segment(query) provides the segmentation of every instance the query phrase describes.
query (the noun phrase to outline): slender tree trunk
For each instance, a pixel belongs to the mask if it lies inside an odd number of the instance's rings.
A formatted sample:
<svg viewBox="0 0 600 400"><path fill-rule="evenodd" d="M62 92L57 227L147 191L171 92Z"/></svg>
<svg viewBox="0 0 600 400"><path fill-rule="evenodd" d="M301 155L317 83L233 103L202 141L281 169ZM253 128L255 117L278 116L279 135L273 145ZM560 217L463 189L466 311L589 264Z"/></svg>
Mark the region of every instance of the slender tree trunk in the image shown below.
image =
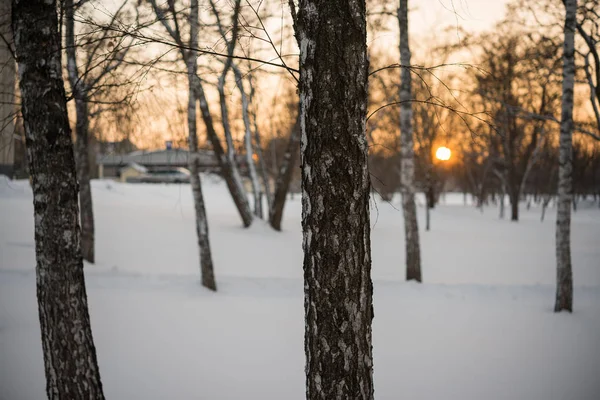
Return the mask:
<svg viewBox="0 0 600 400"><path fill-rule="evenodd" d="M188 138L189 150L192 155L189 159L190 180L194 201L196 220L196 227L200 257L202 285L213 291L217 290L210 247L208 225L201 183L197 153L198 149L195 89L197 77L197 62L198 54L196 50L192 50L198 48L198 36L199 26L198 17L199 9L198 0L191 0L189 21L190 29L190 43L187 55L186 63L188 74L188 88L189 92L188 105Z"/></svg>
<svg viewBox="0 0 600 400"><path fill-rule="evenodd" d="M511 206L511 221L518 221L519 219L519 202L520 198L518 190L512 184L509 188L510 192L509 193L509 198Z"/></svg>
<svg viewBox="0 0 600 400"><path fill-rule="evenodd" d="M571 209L572 193L572 148L574 83L575 71L574 55L575 51L574 39L576 24L577 0L564 0L566 11L564 33L563 72L562 104L560 138L559 163L558 196L556 231L557 284L555 312L566 310L572 313L573 305L573 287L570 242Z"/></svg>
<svg viewBox="0 0 600 400"><path fill-rule="evenodd" d="M547 208L549 204L551 199L551 195L547 194L549 195L545 195L543 201L542 205L541 222L543 222L545 217L545 213Z"/></svg>
<svg viewBox="0 0 600 400"><path fill-rule="evenodd" d="M232 184L238 187L237 191L242 190L246 204L247 200L243 186L242 179L235 158L235 152L229 118L227 100L225 93L225 85L227 76L229 71L233 65L233 58L226 58L223 70L219 78L217 87L219 94L222 124L227 146L227 164L230 166L232 178ZM227 51L228 55L233 55L237 41L238 25L239 1L237 1L233 18L232 38L228 42ZM223 39L227 41L226 35L220 24L219 19L219 28L222 34ZM217 13L214 3L211 3L213 10ZM200 101L205 101L202 94Z"/></svg>
<svg viewBox="0 0 600 400"><path fill-rule="evenodd" d="M225 91L226 74L225 73L220 76L217 87L219 95L222 125L226 142L226 153L228 161L231 165L232 171L236 180L241 182L241 176L237 167L235 156L235 152L229 118L227 102Z"/></svg>
<svg viewBox="0 0 600 400"><path fill-rule="evenodd" d="M242 220L244 227L248 227L251 225L253 218L246 194L239 174L236 175L234 166L229 160L224 151L215 129L212 117L201 80L196 78L194 88L195 94L198 98L201 115L206 127L208 138L212 144L212 148L215 153L221 172L238 211Z"/></svg>
<svg viewBox="0 0 600 400"><path fill-rule="evenodd" d="M235 158L235 153L229 119L227 103L224 87L225 85L226 71L225 69L219 80L218 89L220 100L222 123L227 146L226 157L226 163L230 171L229 171L231 183L228 182L228 187L233 187L232 195L243 197L243 199L236 200L234 196L234 200L238 205L238 202L242 203L243 207L248 207L249 212L249 209L241 175L237 166ZM244 221L246 211L245 208L243 213L241 212Z"/></svg>
<svg viewBox="0 0 600 400"><path fill-rule="evenodd" d="M94 219L90 175L89 157L88 126L89 119L87 101L83 100L76 100L76 114L77 118L76 127L76 134L77 140L75 146L76 161L79 184L79 191L80 211L82 251L83 258L90 263L95 263L95 236Z"/></svg>
<svg viewBox="0 0 600 400"><path fill-rule="evenodd" d="M425 208L426 226L425 230L428 231L430 230L430 208L426 201Z"/></svg>
<svg viewBox="0 0 600 400"><path fill-rule="evenodd" d="M281 231L281 223L286 200L292 178L295 165L299 150L299 144L301 135L300 116L299 114L296 122L292 129L286 150L277 175L274 194L273 205L270 215L270 224L276 231Z"/></svg>
<svg viewBox="0 0 600 400"><path fill-rule="evenodd" d="M371 324L373 316L372 301L369 206L370 177L367 166L368 152L366 129L368 62L366 40L366 6L364 0L301 0L296 27L300 46L300 92L302 141L301 148L302 159L303 213L302 221L303 233L306 326L305 337L307 400L340 399L373 399L373 374L371 334Z"/></svg>
<svg viewBox="0 0 600 400"><path fill-rule="evenodd" d="M263 218L262 203L260 193L260 185L253 156L254 155L252 139L252 128L249 113L249 102L243 84L243 78L239 72L234 70L236 83L241 95L242 107L242 114L245 132L246 161L248 165L250 179L253 193L254 205L254 215L259 218Z"/></svg>
<svg viewBox="0 0 600 400"><path fill-rule="evenodd" d="M34 197L37 292L42 343L47 384L48 399L104 399L89 318L81 252L77 197L78 191L75 162L67 111L61 64L61 41L54 1L13 1L12 20L19 71L22 108Z"/></svg>
<svg viewBox="0 0 600 400"><path fill-rule="evenodd" d="M494 174L499 178L501 191L499 197L499 219L504 219L505 213L505 201L504 203L506 192L506 178L505 174L501 173L496 170L494 170Z"/></svg>
<svg viewBox="0 0 600 400"><path fill-rule="evenodd" d="M83 258L90 263L95 263L95 234L93 208L90 178L89 143L89 123L88 100L88 90L85 84L85 80L80 77L77 67L76 47L74 27L74 16L75 8L72 0L65 0L64 4L65 20L65 32L67 63L67 70L72 93L75 100L76 120L76 132L75 155L79 185L80 218L81 224L81 245Z"/></svg>
<svg viewBox="0 0 600 400"><path fill-rule="evenodd" d="M261 137L257 124L256 107L253 100L254 98L255 89L253 83L252 74L249 74L248 79L250 87L249 102L254 105L252 115L254 130L255 142L256 146L255 148L258 159L260 170L261 179L262 179L268 207L268 214L270 217L273 207L273 192L271 191L271 187L269 177L262 150Z"/></svg>
<svg viewBox="0 0 600 400"><path fill-rule="evenodd" d="M419 236L415 200L414 173L414 145L412 125L412 92L411 75L408 68L411 64L411 54L409 46L408 15L408 0L400 0L400 6L398 10L398 17L400 29L400 51L402 68L401 73L400 99L401 103L400 115L401 145L401 186L406 242L406 279L422 282Z"/></svg>

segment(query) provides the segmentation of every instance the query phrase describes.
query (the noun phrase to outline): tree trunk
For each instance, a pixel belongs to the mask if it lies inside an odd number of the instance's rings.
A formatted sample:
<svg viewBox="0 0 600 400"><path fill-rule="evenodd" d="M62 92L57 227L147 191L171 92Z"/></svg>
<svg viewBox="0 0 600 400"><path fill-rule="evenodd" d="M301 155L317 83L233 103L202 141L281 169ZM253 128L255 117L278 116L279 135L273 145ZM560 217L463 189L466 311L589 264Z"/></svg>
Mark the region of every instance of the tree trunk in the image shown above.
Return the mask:
<svg viewBox="0 0 600 400"><path fill-rule="evenodd" d="M248 165L250 179L253 193L254 205L254 215L262 219L263 217L262 203L260 193L260 185L253 156L254 154L252 140L252 130L249 113L249 102L245 91L241 74L238 75L239 71L234 71L236 83L241 95L242 107L242 114L245 131L244 137L246 150L246 161Z"/></svg>
<svg viewBox="0 0 600 400"><path fill-rule="evenodd" d="M241 176L235 160L235 151L229 119L228 113L227 100L225 93L226 70L220 77L217 86L218 89L222 124L227 147L226 152L228 163L230 163L235 180L241 182Z"/></svg>
<svg viewBox="0 0 600 400"><path fill-rule="evenodd" d="M519 194L518 190L516 190L514 186L511 185L510 189L509 198L511 206L511 221L518 221L519 219Z"/></svg>
<svg viewBox="0 0 600 400"><path fill-rule="evenodd" d="M549 204L551 199L551 195L547 194L549 195L545 195L542 205L541 222L543 222L545 217L545 213L547 208Z"/></svg>
<svg viewBox="0 0 600 400"><path fill-rule="evenodd" d="M222 124L227 145L226 158L227 158L226 163L230 170L231 180L231 185L228 181L228 186L233 196L243 196L243 199L238 199L238 201L234 198L234 202L243 204L243 207L247 207L249 213L249 206L247 202L247 198L243 187L242 178L236 163L235 156L235 152L229 120L227 102L224 89L226 73L226 69L219 79L218 88L220 103ZM243 214L247 211L244 208L244 212L240 211L243 221L248 217ZM231 187L233 187L235 191L231 191ZM250 215L250 223L252 218Z"/></svg>
<svg viewBox="0 0 600 400"><path fill-rule="evenodd" d="M367 166L368 150L366 131L368 64L366 41L366 6L364 0L301 0L296 26L300 45L300 92L302 141L301 146L302 161L303 213L302 219L304 259L305 305L306 398L311 400L338 399L373 399L373 377L371 333L371 324L373 316L372 301L369 200L370 178Z"/></svg>
<svg viewBox="0 0 600 400"><path fill-rule="evenodd" d="M76 126L76 137L77 139L75 147L77 174L79 182L79 189L82 253L84 259L91 263L95 263L95 236L94 219L90 176L88 136L88 125L89 119L87 100L76 100L76 115L77 119Z"/></svg>
<svg viewBox="0 0 600 400"><path fill-rule="evenodd" d="M234 186L236 190L231 194L235 196L244 196L245 206L249 207L247 204L247 198L243 186L242 179L235 158L235 152L229 118L225 88L226 79L229 71L233 65L233 57L226 58L223 70L219 78L217 87L219 94L222 124L227 146L227 163L231 171L231 186ZM222 34L223 39L227 42L227 54L232 57L237 41L239 4L239 0L236 4L233 20L232 37L228 42L219 20L219 28ZM203 94L199 97L201 102L206 101ZM214 7L214 3L211 3L216 15L217 11ZM242 215L243 222L247 218ZM197 83L201 86L201 82Z"/></svg>
<svg viewBox="0 0 600 400"><path fill-rule="evenodd" d="M572 148L574 83L575 71L574 55L575 51L574 39L576 24L577 0L565 0L565 7L566 11L564 33L563 70L562 105L559 147L559 167L557 217L556 230L557 282L555 312L566 310L572 313L573 303L573 289L570 240L571 207L572 195Z"/></svg>
<svg viewBox="0 0 600 400"><path fill-rule="evenodd" d="M271 191L271 187L269 177L262 150L261 137L258 127L256 115L256 109L254 106L252 114L254 129L255 142L256 146L255 148L258 159L260 170L261 179L262 179L268 207L268 214L270 217L273 207L273 192ZM254 104L253 100L255 91L253 84L252 74L248 74L248 79L250 87L249 100L250 104Z"/></svg>
<svg viewBox="0 0 600 400"><path fill-rule="evenodd" d="M197 62L198 54L196 50L192 50L198 48L198 33L199 29L198 14L199 11L198 0L191 0L189 20L190 28L190 45L187 54L186 64L188 72L188 89L189 93L188 104L188 142L191 155L188 163L190 171L190 183L193 195L196 219L196 227L199 250L201 269L201 279L202 285L213 291L217 290L214 274L213 264L210 246L209 237L208 225L202 190L199 170L198 157L196 155L198 151L197 129L195 84L197 69Z"/></svg>
<svg viewBox="0 0 600 400"><path fill-rule="evenodd" d="M89 138L88 90L85 86L85 80L80 77L77 68L76 45L74 27L74 14L75 8L72 0L65 0L64 6L65 16L65 33L68 77L75 102L76 118L76 132L75 155L79 185L80 218L81 224L81 245L83 258L90 263L95 263L95 234L93 208L90 178L90 168L88 142Z"/></svg>
<svg viewBox="0 0 600 400"><path fill-rule="evenodd" d="M248 227L252 224L253 217L243 185L238 173L236 175L234 165L228 158L224 151L218 136L214 128L213 120L202 84L201 79L195 79L194 92L198 99L202 118L205 124L208 138L212 144L212 148L218 161L221 172L231 195L242 220L244 227Z"/></svg>
<svg viewBox="0 0 600 400"><path fill-rule="evenodd" d="M426 231L429 231L430 229L430 208L428 204L427 203L425 207L426 221Z"/></svg>
<svg viewBox="0 0 600 400"><path fill-rule="evenodd" d="M408 68L411 64L411 54L409 46L408 15L408 0L400 0L400 6L398 10L398 17L400 29L400 51L402 68L401 73L400 98L401 162L401 188L406 240L406 279L422 282L419 236L415 200L414 173L414 145L412 125L412 87L410 70Z"/></svg>
<svg viewBox="0 0 600 400"><path fill-rule="evenodd" d="M61 41L54 1L13 1L13 27L19 70L22 108L34 197L37 293L48 399L104 399L89 318L80 244L80 231L78 223L78 185L61 68Z"/></svg>
<svg viewBox="0 0 600 400"><path fill-rule="evenodd" d="M292 179L297 157L299 150L299 145L301 133L300 120L299 114L296 122L291 131L287 148L285 153L276 179L275 186L273 205L269 218L271 226L277 231L281 231L281 223L285 204L290 183Z"/></svg>

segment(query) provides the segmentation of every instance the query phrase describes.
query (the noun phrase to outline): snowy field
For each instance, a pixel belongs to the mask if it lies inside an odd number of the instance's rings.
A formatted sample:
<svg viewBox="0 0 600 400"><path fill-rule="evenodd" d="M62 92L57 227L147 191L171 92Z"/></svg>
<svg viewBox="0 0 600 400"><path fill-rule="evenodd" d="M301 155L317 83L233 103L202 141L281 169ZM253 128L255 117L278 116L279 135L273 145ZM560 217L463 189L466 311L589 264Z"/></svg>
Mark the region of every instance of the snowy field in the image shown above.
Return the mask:
<svg viewBox="0 0 600 400"><path fill-rule="evenodd" d="M299 400L304 398L303 299L300 205L299 195L287 204L283 233L274 232L261 220L244 230L224 185L212 178L204 179L212 245L219 293L212 293L201 287L190 188L186 185L131 185L102 181L92 182L96 217L97 265L85 266L91 317L105 393L110 400L164 399ZM432 232L421 231L424 285L403 282L403 222L399 203L378 202L372 213L372 239L375 318L373 324L375 394L377 399L538 400L600 400L600 209L582 206L573 217L572 240L575 292L575 314L553 314L555 272L554 243L554 209L549 209L545 223L540 223L540 209L522 210L522 222L499 221L497 208L487 208L483 213L462 204L462 195L450 196L432 213ZM0 181L0 400L33 400L45 398L45 385L35 289L32 195L27 181L11 182Z"/></svg>

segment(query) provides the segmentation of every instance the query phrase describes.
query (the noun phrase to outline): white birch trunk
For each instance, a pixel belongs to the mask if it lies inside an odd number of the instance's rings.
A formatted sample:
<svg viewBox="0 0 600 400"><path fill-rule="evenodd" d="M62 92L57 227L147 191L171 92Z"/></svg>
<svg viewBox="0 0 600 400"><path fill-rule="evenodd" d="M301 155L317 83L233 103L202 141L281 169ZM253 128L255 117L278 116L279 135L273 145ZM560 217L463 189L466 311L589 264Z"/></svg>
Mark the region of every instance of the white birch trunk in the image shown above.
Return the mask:
<svg viewBox="0 0 600 400"><path fill-rule="evenodd" d="M566 10L564 32L563 73L562 104L559 153L557 220L556 225L557 286L555 312L566 310L572 313L573 305L573 287L570 242L571 209L572 195L572 144L573 122L573 106L575 71L574 55L575 51L574 39L576 26L577 0L564 0Z"/></svg>
<svg viewBox="0 0 600 400"><path fill-rule="evenodd" d="M27 146L28 161L32 177L36 255L36 281L42 349L45 370L47 398L51 400L72 399L104 399L103 391L90 324L80 243L80 230L78 222L78 192L75 162L62 76L61 45L55 1L29 0L13 2L12 21L18 65L21 103Z"/></svg>
<svg viewBox="0 0 600 400"><path fill-rule="evenodd" d="M412 125L413 112L412 107L412 91L411 74L409 68L411 64L411 54L409 44L408 17L408 0L400 0L400 6L398 10L398 17L400 29L400 42L401 72L400 98L401 162L401 188L406 240L406 279L422 282L419 236L415 200L414 173L414 143Z"/></svg>
<svg viewBox="0 0 600 400"><path fill-rule="evenodd" d="M262 150L261 137L257 122L257 115L256 106L253 100L254 98L255 89L253 83L252 74L249 74L248 81L250 86L249 99L249 103L254 106L251 115L253 120L255 144L255 151L257 155L260 169L260 175L263 182L264 191L266 196L268 209L268 216L271 215L273 208L273 192L272 192L268 174Z"/></svg>
<svg viewBox="0 0 600 400"><path fill-rule="evenodd" d="M246 151L246 161L248 165L250 179L253 193L254 205L254 213L258 218L263 218L262 202L260 192L260 185L253 157L254 153L252 139L252 129L249 114L249 102L244 88L242 76L236 72L235 77L236 83L241 95L242 107L242 114L245 131L244 139Z"/></svg>
<svg viewBox="0 0 600 400"><path fill-rule="evenodd" d="M81 243L83 259L91 263L95 263L95 230L90 177L89 144L89 132L88 89L85 78L80 76L77 66L77 59L75 35L75 5L73 0L65 0L64 4L65 18L65 33L67 68L68 76L75 104L76 118L76 132L75 154L79 187L80 216L81 226Z"/></svg>
<svg viewBox="0 0 600 400"><path fill-rule="evenodd" d="M189 50L187 51L186 64L188 75L188 139L190 156L188 163L190 171L190 182L193 194L196 222L196 228L199 250L202 285L213 291L217 289L214 275L214 271L209 239L208 225L199 171L198 157L196 155L198 151L196 99L195 93L198 52L195 50L198 46L198 13L199 11L198 0L191 0L190 13L189 19L190 29Z"/></svg>

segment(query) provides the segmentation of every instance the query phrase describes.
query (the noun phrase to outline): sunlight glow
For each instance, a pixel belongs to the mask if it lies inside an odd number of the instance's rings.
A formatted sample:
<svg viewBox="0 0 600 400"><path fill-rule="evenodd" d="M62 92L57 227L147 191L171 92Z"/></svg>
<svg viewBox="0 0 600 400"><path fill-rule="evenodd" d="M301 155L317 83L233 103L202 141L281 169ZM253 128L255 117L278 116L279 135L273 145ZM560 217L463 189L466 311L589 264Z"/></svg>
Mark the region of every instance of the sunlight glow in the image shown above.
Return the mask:
<svg viewBox="0 0 600 400"><path fill-rule="evenodd" d="M436 151L436 158L442 161L446 161L450 159L451 155L451 151L449 148L442 146L443 147L439 147Z"/></svg>

